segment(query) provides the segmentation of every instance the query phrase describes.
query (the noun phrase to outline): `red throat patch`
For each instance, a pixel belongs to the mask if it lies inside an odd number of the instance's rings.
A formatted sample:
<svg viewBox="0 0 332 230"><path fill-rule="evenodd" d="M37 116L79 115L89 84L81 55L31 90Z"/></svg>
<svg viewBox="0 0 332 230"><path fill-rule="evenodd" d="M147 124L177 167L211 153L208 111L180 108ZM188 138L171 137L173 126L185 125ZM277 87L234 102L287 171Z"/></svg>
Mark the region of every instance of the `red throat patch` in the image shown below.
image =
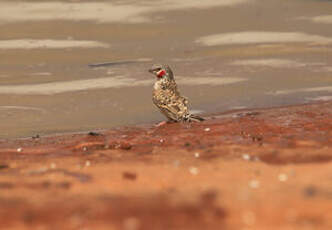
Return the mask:
<svg viewBox="0 0 332 230"><path fill-rule="evenodd" d="M158 77L160 78L164 76L165 74L166 76L166 71L164 70L160 70L157 74Z"/></svg>

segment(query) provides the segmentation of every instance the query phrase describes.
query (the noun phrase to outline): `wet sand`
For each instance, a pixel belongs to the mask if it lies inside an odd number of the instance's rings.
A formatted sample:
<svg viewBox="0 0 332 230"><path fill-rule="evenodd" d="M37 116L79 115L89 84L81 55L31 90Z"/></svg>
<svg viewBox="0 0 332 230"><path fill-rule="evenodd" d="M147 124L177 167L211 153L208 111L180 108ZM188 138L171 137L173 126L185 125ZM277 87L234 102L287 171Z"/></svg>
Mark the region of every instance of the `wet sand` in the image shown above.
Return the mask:
<svg viewBox="0 0 332 230"><path fill-rule="evenodd" d="M8 229L122 229L126 230L153 229L289 229L297 230L310 229L331 229L332 187L330 182L332 155L332 102L321 102L312 104L266 109L242 110L209 116L205 122L188 124L172 124L160 127L151 125L131 126L96 132L19 139L0 142L0 227Z"/></svg>

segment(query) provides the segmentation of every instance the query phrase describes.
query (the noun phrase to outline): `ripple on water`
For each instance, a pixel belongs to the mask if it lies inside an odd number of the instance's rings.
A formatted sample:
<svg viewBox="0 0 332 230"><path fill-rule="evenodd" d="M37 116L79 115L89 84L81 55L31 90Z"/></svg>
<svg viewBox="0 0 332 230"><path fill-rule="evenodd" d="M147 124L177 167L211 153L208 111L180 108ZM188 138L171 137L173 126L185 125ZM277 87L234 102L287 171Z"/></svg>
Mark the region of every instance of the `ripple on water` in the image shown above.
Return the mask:
<svg viewBox="0 0 332 230"><path fill-rule="evenodd" d="M96 41L80 40L63 40L41 39L16 39L14 40L0 40L0 49L39 49L44 48L53 49L74 48L108 48L109 46L108 44L101 42Z"/></svg>
<svg viewBox="0 0 332 230"><path fill-rule="evenodd" d="M10 105L12 106L0 106L0 110L25 110L36 111L45 112L46 110L40 108L27 106L14 106Z"/></svg>
<svg viewBox="0 0 332 230"><path fill-rule="evenodd" d="M332 38L323 36L317 35L308 34L300 32L279 32L257 31L244 31L246 32L227 33L217 34L206 36L201 37L196 40L196 44L197 43L204 46L231 45L238 44L248 44L271 43L286 43L284 42L292 43L294 42L322 44L332 43Z"/></svg>
<svg viewBox="0 0 332 230"><path fill-rule="evenodd" d="M314 97L306 98L306 101L328 101L332 100L332 96L316 96L318 97Z"/></svg>
<svg viewBox="0 0 332 230"><path fill-rule="evenodd" d="M332 24L332 15L320 15L322 16L318 16L311 18L312 21L317 23L321 23Z"/></svg>
<svg viewBox="0 0 332 230"><path fill-rule="evenodd" d="M137 79L120 76L115 77L110 77L91 79L68 81L63 81L48 83L30 84L14 85L10 85L0 86L0 94L30 95L50 95L62 93L79 91L97 89L115 88L130 87L147 86L152 85L154 81L152 79L146 80L137 80ZM177 82L182 85L220 85L231 84L246 81L246 79L242 78L235 78L213 77L178 77Z"/></svg>
<svg viewBox="0 0 332 230"><path fill-rule="evenodd" d="M32 76L50 76L53 74L49 72L33 72L35 73L30 73L27 75Z"/></svg>
<svg viewBox="0 0 332 230"><path fill-rule="evenodd" d="M235 5L254 0L206 0L202 1L198 0L184 0L180 1L176 0L158 0L154 1L144 1L143 5L140 1L134 2L130 2L130 4L114 4L107 2L58 2L60 1L44 2L40 1L28 2L15 1L15 2L8 1L0 2L0 23L6 23L24 21L35 21L58 20L85 21L96 21L100 23L120 22L125 23L134 23L147 22L152 21L145 14L155 12L193 8L204 9L214 7Z"/></svg>
<svg viewBox="0 0 332 230"><path fill-rule="evenodd" d="M325 86L321 87L317 87L305 88L294 89L284 90L280 90L272 92L268 92L267 94L276 95L285 95L295 93L305 93L318 92L323 91L328 92L332 92L332 86Z"/></svg>
<svg viewBox="0 0 332 230"><path fill-rule="evenodd" d="M240 60L234 61L230 63L231 65L242 66L262 66L276 68L294 68L307 66L309 64L299 62L294 60L284 59L250 59L246 60Z"/></svg>

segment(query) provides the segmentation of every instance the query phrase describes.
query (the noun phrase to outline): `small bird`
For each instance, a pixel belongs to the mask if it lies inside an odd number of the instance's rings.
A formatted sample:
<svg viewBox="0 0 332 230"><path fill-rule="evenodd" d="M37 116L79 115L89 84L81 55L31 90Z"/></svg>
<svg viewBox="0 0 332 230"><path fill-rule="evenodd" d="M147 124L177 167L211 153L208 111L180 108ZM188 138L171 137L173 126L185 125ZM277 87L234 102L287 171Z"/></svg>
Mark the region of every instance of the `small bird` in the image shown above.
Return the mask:
<svg viewBox="0 0 332 230"><path fill-rule="evenodd" d="M148 71L156 76L157 80L154 85L153 96L153 102L159 109L168 119L168 122L198 122L205 120L201 117L190 113L188 107L188 101L186 97L181 96L177 88L173 73L171 69L168 65L158 64L154 64Z"/></svg>

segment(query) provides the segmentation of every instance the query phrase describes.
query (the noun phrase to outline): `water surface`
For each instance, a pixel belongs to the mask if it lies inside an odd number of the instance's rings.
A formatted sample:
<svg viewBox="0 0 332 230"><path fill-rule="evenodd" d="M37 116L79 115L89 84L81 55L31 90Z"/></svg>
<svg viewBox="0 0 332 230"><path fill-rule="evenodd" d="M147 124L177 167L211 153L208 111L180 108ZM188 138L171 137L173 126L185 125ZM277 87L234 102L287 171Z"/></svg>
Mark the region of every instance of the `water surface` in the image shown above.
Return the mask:
<svg viewBox="0 0 332 230"><path fill-rule="evenodd" d="M82 131L126 125L156 122L164 119L151 102L152 86L154 79L146 70L154 63L167 63L173 68L181 92L190 99L192 109L206 113L221 112L236 108L268 107L308 102L318 100L330 100L332 96L332 28L332 1L298 0L209 0L205 1L191 0L178 1L172 0L118 0L110 1L0 1L0 118L1 138L25 137L38 134L43 135L61 132ZM112 62L108 65L92 65L90 64Z"/></svg>

